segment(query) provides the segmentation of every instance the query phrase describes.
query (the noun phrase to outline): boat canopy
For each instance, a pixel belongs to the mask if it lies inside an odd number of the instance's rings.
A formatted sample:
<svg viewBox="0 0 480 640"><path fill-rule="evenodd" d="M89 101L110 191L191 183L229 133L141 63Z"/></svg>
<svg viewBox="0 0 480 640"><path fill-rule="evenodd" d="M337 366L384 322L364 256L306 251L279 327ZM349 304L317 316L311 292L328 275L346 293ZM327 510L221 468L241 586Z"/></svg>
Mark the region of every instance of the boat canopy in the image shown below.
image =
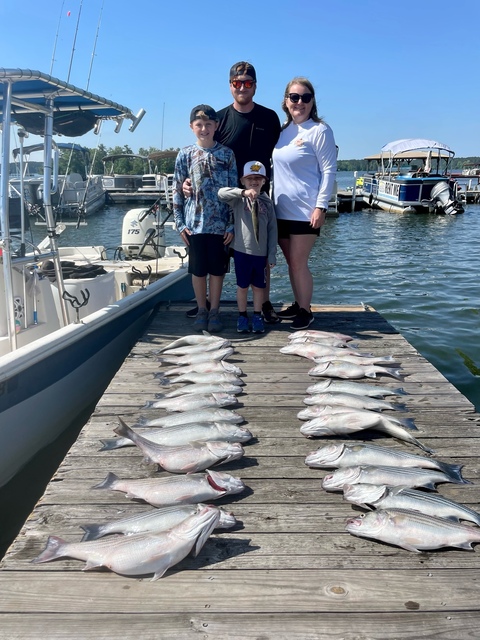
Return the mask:
<svg viewBox="0 0 480 640"><path fill-rule="evenodd" d="M138 159L147 162L149 158L145 156L137 154L132 154L127 153L123 154L114 154L105 156L101 159L103 163L110 162L114 162L120 159L129 159L133 160Z"/></svg>
<svg viewBox="0 0 480 640"><path fill-rule="evenodd" d="M364 159L369 160L374 160L384 158L422 158L431 156L433 151L435 151L435 157L447 158L451 158L455 155L453 150L446 145L440 142L428 139L412 138L407 139L402 139L391 142L383 146L380 153L369 156Z"/></svg>
<svg viewBox="0 0 480 640"><path fill-rule="evenodd" d="M53 102L53 134L74 137L83 135L95 127L100 120L111 119L116 120L119 126L124 119L132 120L129 130L133 131L145 113L142 109L136 116L126 107L38 71L23 69L10 69L0 68L0 82L3 86L3 91L0 96L0 118L5 121L5 105L9 104L11 122L16 123L32 134L44 135L45 115L50 113Z"/></svg>
<svg viewBox="0 0 480 640"><path fill-rule="evenodd" d="M89 155L89 149L75 143L67 143L55 142L53 145L59 149L63 149L68 150L77 151L87 156ZM23 147L23 154L28 155L35 152L44 150L44 144L42 143L36 144ZM12 153L14 160L22 153L22 149L19 147L12 149Z"/></svg>

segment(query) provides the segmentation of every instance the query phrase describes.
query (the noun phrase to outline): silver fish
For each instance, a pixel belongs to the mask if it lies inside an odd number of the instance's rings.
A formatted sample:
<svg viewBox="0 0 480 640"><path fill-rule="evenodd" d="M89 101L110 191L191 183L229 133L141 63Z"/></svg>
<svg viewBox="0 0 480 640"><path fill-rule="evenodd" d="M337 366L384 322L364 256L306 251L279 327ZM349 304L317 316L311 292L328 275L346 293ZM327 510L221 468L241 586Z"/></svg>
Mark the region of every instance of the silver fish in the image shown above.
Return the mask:
<svg viewBox="0 0 480 640"><path fill-rule="evenodd" d="M360 382L337 380L330 378L318 382L308 387L307 392L311 394L326 392L340 392L373 397L383 397L389 395L404 395L407 393L401 388L396 388L380 387L374 384Z"/></svg>
<svg viewBox="0 0 480 640"><path fill-rule="evenodd" d="M366 465L394 466L404 468L422 468L439 470L451 477L463 482L461 471L462 465L458 465L442 462L429 457L409 453L402 450L364 443L342 443L338 444L330 444L310 453L305 460L306 465L313 468L337 468Z"/></svg>
<svg viewBox="0 0 480 640"><path fill-rule="evenodd" d="M201 334L193 334L181 337L177 339L158 350L158 352L179 347L214 343L221 342L224 340L222 337L210 334L208 332L204 332Z"/></svg>
<svg viewBox="0 0 480 640"><path fill-rule="evenodd" d="M147 401L142 408L161 408L171 412L180 412L211 407L223 407L237 404L237 399L234 395L223 393L211 393L209 394L201 394L195 395L189 394L181 396L177 398L165 398L153 401Z"/></svg>
<svg viewBox="0 0 480 640"><path fill-rule="evenodd" d="M253 437L251 432L246 428L234 423L220 422L207 422L203 423L190 423L165 427L147 429L143 429L142 436L150 441L167 446L172 446L185 445L194 441L205 442L209 441L236 442L247 442ZM101 451L118 449L127 446L134 446L134 443L127 437L118 437L109 439L102 439L103 446Z"/></svg>
<svg viewBox="0 0 480 640"><path fill-rule="evenodd" d="M167 370L159 372L157 376L166 376L166 377L185 374L194 372L197 373L208 373L222 371L236 374L238 376L243 375L243 371L237 366L224 360L217 361L215 360L205 360L207 361L193 363L188 365L180 365Z"/></svg>
<svg viewBox="0 0 480 640"><path fill-rule="evenodd" d="M419 490L400 486L394 487L383 485L373 485L360 483L355 485L344 485L343 489L344 499L365 508L385 509L392 508L398 508L419 511L427 515L432 515L457 522L465 520L480 525L480 514L464 505L444 497L437 493L429 493Z"/></svg>
<svg viewBox="0 0 480 640"><path fill-rule="evenodd" d="M181 365L196 364L207 361L214 360L218 361L226 359L234 353L234 349L230 346L225 348L211 351L189 354L178 356L162 356L158 361L162 363L167 363L179 366Z"/></svg>
<svg viewBox="0 0 480 640"><path fill-rule="evenodd" d="M356 412L332 414L318 417L304 423L300 428L300 432L307 437L335 436L340 435L349 435L356 432L371 428L382 431L398 439L408 442L417 446L427 453L433 453L433 450L427 447L411 435L408 429L403 427L397 422L395 422L379 413L368 411L357 410Z"/></svg>
<svg viewBox="0 0 480 640"><path fill-rule="evenodd" d="M327 354L314 358L314 362L318 364L340 360L344 362L348 362L362 366L367 365L379 365L386 366L394 364L399 366L399 362L392 356L372 356L343 354L335 356L329 355Z"/></svg>
<svg viewBox="0 0 480 640"><path fill-rule="evenodd" d="M176 389L161 395L157 395L156 397L161 398L161 397L168 398L180 397L189 394L205 394L216 393L239 394L243 392L242 386L230 383L194 383L192 384L188 384Z"/></svg>
<svg viewBox="0 0 480 640"><path fill-rule="evenodd" d="M218 523L220 515L218 509L206 505L202 510L186 519L167 531L155 534L149 533L127 536L117 535L84 542L68 542L58 537L52 536L48 538L46 549L32 562L41 563L63 557L70 557L86 561L84 571L104 566L116 573L129 576L153 574L152 580L156 580L163 576L167 570L182 560L191 552L197 555Z"/></svg>
<svg viewBox="0 0 480 640"><path fill-rule="evenodd" d="M193 442L187 445L171 446L160 445L141 436L125 424L123 420L119 417L120 425L114 430L119 436L128 437L144 453L144 460L148 463L156 464L163 469L171 473L185 473L189 474L203 471L207 468L225 463L241 458L244 454L244 449L240 443L229 443L217 441L209 442Z"/></svg>
<svg viewBox="0 0 480 640"><path fill-rule="evenodd" d="M308 374L312 376L341 378L348 379L358 379L366 377L375 378L379 375L385 375L393 377L399 380L404 380L400 369L387 368L375 365L369 365L363 366L338 360L319 364L309 370Z"/></svg>
<svg viewBox="0 0 480 640"><path fill-rule="evenodd" d="M318 357L332 352L332 347L308 342L302 342L290 341L287 345L279 349L280 353L295 355L307 358L313 361ZM356 353L352 350L346 348L341 350L351 354ZM335 351L332 356L338 355Z"/></svg>
<svg viewBox="0 0 480 640"><path fill-rule="evenodd" d="M174 475L169 477L136 479L121 479L110 471L104 480L91 488L96 489L108 489L125 492L127 498L140 499L156 507L203 502L208 502L229 495L240 493L245 489L245 484L239 479L228 474L208 469L206 473L183 475Z"/></svg>
<svg viewBox="0 0 480 640"><path fill-rule="evenodd" d="M298 338L309 337L321 337L334 338L348 342L353 340L353 337L349 335L341 333L318 330L306 329L308 330L298 330L293 332L288 335L288 340L293 340Z"/></svg>
<svg viewBox="0 0 480 640"><path fill-rule="evenodd" d="M435 490L436 484L441 483L470 484L470 482L462 479L454 478L438 470L415 468L402 468L387 466L375 466L364 465L340 468L328 474L323 478L322 487L328 491L342 490L344 485L361 483L370 484L384 484L393 486L420 487Z"/></svg>
<svg viewBox="0 0 480 640"><path fill-rule="evenodd" d="M195 345L181 346L173 348L164 349L161 353L165 356L169 356L184 355L212 351L223 348L231 347L232 345L231 341L223 339L219 339L219 340L202 343Z"/></svg>
<svg viewBox="0 0 480 640"><path fill-rule="evenodd" d="M308 396L302 401L308 405L342 405L354 408L371 410L375 411L394 410L403 410L404 406L399 404L395 405L383 400L352 394L336 392L327 392Z"/></svg>
<svg viewBox="0 0 480 640"><path fill-rule="evenodd" d="M356 414L361 417L362 416L368 421L372 416L377 416L377 419L380 420L380 424L387 422L394 423L413 431L418 431L412 418L399 418L394 415L383 415L379 418L379 412L373 411L366 409L358 409L344 405L309 405L297 413L297 417L302 420L311 420L331 415L346 414ZM332 418L330 421L330 426L336 426L341 420ZM322 426L322 422L319 421L315 426Z"/></svg>
<svg viewBox="0 0 480 640"><path fill-rule="evenodd" d="M459 524L437 517L403 509L385 509L367 513L347 520L345 530L353 535L375 539L404 548L409 551L417 552L449 547L454 547L467 550L472 550L472 543L480 541L480 528L469 525Z"/></svg>
<svg viewBox="0 0 480 640"><path fill-rule="evenodd" d="M81 541L94 540L104 536L117 533L125 535L130 535L142 533L156 533L167 530L178 524L190 516L199 512L207 505L201 503L189 505L178 505L161 508L155 508L120 519L100 524L92 523L81 525L85 533ZM220 517L216 528L226 529L234 527L237 522L233 514L218 507Z"/></svg>
<svg viewBox="0 0 480 640"><path fill-rule="evenodd" d="M325 336L308 336L306 337L294 337L289 340L289 344L300 343L310 344L315 345L315 344L334 347L338 348L342 348L357 349L357 344L352 342L353 343L348 343L344 340L333 337Z"/></svg>
<svg viewBox="0 0 480 640"><path fill-rule="evenodd" d="M242 387L245 384L243 380L239 377L236 374L224 371L214 372L208 373L199 373L195 372L185 373L169 379L170 384L175 384L188 382L196 384L200 383L204 384L209 383L223 383L234 384Z"/></svg>
<svg viewBox="0 0 480 640"><path fill-rule="evenodd" d="M227 422L237 424L244 422L244 418L235 411L218 407L207 407L203 409L186 411L174 413L168 415L155 418L149 418L141 417L135 426L150 427L167 427L194 423L209 422Z"/></svg>

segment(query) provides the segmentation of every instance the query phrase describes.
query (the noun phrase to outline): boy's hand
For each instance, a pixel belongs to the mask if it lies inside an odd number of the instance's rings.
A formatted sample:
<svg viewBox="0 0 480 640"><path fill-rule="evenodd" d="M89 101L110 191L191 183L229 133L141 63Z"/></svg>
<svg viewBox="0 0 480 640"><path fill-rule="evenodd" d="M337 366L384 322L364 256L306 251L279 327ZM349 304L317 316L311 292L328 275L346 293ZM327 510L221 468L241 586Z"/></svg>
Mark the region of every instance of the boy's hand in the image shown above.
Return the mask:
<svg viewBox="0 0 480 640"><path fill-rule="evenodd" d="M234 234L231 232L225 232L224 237L224 245L227 245L231 243L234 237Z"/></svg>
<svg viewBox="0 0 480 640"><path fill-rule="evenodd" d="M189 242L188 238L190 234L191 236L191 232L189 229L185 228L180 234L181 237L185 245L189 246Z"/></svg>
<svg viewBox="0 0 480 640"><path fill-rule="evenodd" d="M260 188L258 191L254 189L250 188L252 189L244 189L243 191L244 197L248 198L249 200L254 201L257 199L260 194Z"/></svg>
<svg viewBox="0 0 480 640"><path fill-rule="evenodd" d="M186 198L190 198L193 194L193 192L192 183L190 178L186 178L182 185L182 190L183 194Z"/></svg>

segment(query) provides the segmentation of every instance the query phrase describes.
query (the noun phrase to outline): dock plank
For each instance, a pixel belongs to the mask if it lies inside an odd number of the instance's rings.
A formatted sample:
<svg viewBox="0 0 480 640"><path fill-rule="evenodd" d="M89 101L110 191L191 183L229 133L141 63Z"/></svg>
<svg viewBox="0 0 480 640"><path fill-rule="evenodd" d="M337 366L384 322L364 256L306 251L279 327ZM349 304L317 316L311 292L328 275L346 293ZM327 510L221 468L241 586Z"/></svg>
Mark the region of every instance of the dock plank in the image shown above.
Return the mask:
<svg viewBox="0 0 480 640"><path fill-rule="evenodd" d="M305 439L299 432L298 410L305 408L306 387L318 381L307 373L314 363L304 358L279 353L288 340L288 323L274 326L261 336L239 336L235 330L235 309L226 305L224 336L234 342L232 361L242 368L245 388L232 408L243 416L254 437L245 447L244 458L218 468L242 478L248 488L242 493L215 502L234 513L239 523L232 531L215 531L197 558L187 558L155 583L146 578L127 578L105 571L82 572L84 563L70 558L36 566L30 562L44 547L48 535L58 535L68 540L81 540L83 524L104 522L154 508L139 501L129 501L122 492L91 489L110 472L129 478L168 475L145 463L136 447L100 452L102 439L113 438L119 415L131 426L141 417L167 415L164 409L145 409L146 402L179 385L162 385L159 376L171 365L159 364L160 350L175 338L192 332L183 305L163 305L109 386L83 430L3 560L0 575L0 638L139 638L190 638L361 639L474 638L480 622L479 554L453 549L417 554L374 541L351 536L344 531L345 519L362 510L343 501L341 493L326 493L320 484L327 471L305 467L305 456L312 450L339 439ZM384 376L368 382L405 390L406 395L390 396L387 400L405 405L405 411L386 411L385 415L412 418L419 431L413 435L433 449L440 460L464 465L463 474L471 485L441 484L437 491L478 511L480 503L480 418L473 406L374 309L353 307L315 307L317 328L351 334L362 352L394 356L400 361L404 380ZM420 454L421 450L372 430L349 440L366 440Z"/></svg>

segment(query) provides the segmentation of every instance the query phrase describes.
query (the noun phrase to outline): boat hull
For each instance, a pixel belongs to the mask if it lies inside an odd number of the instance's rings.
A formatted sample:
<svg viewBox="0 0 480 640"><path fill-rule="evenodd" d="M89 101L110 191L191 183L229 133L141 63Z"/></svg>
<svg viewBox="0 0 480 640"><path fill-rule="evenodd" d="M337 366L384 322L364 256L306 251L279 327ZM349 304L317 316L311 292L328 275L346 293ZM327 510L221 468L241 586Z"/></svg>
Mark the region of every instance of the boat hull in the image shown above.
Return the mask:
<svg viewBox="0 0 480 640"><path fill-rule="evenodd" d="M128 354L158 303L166 300L191 298L191 280L185 267L166 276L145 289L88 316L81 323L69 325L12 353L0 358L0 460L0 486L4 485L39 451L53 441L87 408L96 402Z"/></svg>

